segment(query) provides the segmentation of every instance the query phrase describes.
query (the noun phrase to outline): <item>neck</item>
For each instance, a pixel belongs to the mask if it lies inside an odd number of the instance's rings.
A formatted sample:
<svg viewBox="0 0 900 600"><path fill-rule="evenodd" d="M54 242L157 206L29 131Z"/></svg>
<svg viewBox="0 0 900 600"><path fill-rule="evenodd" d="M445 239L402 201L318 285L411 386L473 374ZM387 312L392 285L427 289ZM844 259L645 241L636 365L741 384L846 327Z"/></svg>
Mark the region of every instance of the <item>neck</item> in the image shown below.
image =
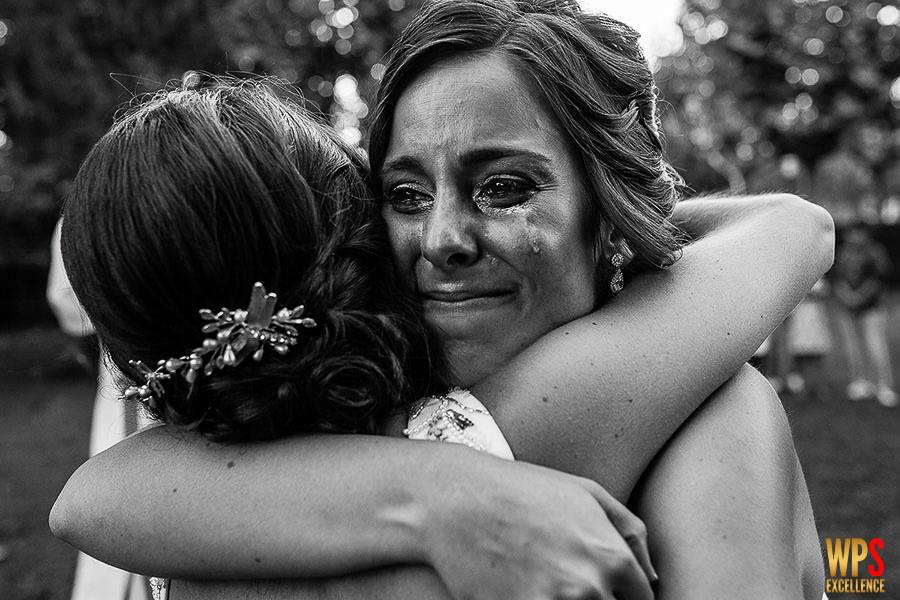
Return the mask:
<svg viewBox="0 0 900 600"><path fill-rule="evenodd" d="M447 361L450 385L465 388L470 388L499 369L509 360L510 356L498 352L498 348L459 340L451 340L444 343L443 348Z"/></svg>

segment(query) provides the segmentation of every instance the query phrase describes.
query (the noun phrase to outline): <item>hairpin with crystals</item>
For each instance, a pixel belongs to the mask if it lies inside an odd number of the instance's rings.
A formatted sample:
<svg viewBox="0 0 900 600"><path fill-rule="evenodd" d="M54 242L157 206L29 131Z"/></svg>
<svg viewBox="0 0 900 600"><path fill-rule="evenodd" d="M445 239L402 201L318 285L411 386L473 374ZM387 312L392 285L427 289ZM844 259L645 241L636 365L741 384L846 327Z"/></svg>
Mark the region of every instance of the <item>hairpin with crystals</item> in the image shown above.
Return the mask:
<svg viewBox="0 0 900 600"><path fill-rule="evenodd" d="M246 310L231 310L223 307L217 314L208 309L200 309L200 317L207 322L202 328L203 333L216 333L215 337L204 338L201 346L181 357L158 360L157 369L151 369L140 360L128 361L138 371L145 381L143 385L134 385L126 388L122 397L127 400L139 399L153 405L165 392L162 381L178 375L192 386L201 371L207 376L228 366L235 366L252 356L254 361L262 360L266 346L271 347L277 354L285 355L299 340L299 328L311 328L317 326L313 318L303 317L304 306L300 305L292 309L282 308L275 313L277 298L275 293L267 294L263 285L257 281L253 287L249 304Z"/></svg>

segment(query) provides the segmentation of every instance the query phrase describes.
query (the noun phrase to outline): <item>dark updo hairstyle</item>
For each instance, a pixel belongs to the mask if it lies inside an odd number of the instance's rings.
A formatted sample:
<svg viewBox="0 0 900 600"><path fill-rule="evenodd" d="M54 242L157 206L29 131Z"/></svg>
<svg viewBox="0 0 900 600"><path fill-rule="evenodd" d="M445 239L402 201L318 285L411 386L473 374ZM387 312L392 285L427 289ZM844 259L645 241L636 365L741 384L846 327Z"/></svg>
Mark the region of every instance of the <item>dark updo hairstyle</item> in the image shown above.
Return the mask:
<svg viewBox="0 0 900 600"><path fill-rule="evenodd" d="M454 57L491 53L508 57L542 94L575 151L581 156L595 229L602 257L600 269L609 274L609 259L618 249L613 244L624 241L633 256L630 268L664 267L673 262L682 243L680 234L668 219L682 191L682 180L664 157L656 109L657 92L651 72L638 43L638 35L632 28L603 14L584 14L574 0L434 0L426 2L392 47L379 93L370 136L373 190L381 190L378 176L389 144L394 110L401 96L416 77L439 62Z"/></svg>
<svg viewBox="0 0 900 600"><path fill-rule="evenodd" d="M300 331L300 343L283 356L268 350L260 363L251 360L200 377L192 389L180 376L165 381L166 391L150 409L156 418L195 429L217 442L266 439L303 431L373 432L384 415L424 393L430 371L427 339L412 303L395 284L383 222L365 183L366 161L334 132L267 82L199 77L194 73L180 86L164 90L128 111L94 147L81 167L63 212L62 247L66 271L109 356L128 382L145 383L128 360L140 360L154 369L158 360L184 355L202 342L200 309L246 309L254 281L277 293L279 307L304 306L318 326Z"/></svg>

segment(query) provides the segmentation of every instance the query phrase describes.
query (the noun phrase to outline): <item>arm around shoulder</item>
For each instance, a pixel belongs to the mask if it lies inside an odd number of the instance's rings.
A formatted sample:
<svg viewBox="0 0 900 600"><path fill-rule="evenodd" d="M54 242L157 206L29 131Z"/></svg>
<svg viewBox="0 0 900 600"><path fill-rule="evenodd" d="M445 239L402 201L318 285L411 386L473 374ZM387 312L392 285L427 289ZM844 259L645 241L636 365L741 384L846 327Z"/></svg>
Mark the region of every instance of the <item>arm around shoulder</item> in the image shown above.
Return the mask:
<svg viewBox="0 0 900 600"><path fill-rule="evenodd" d="M438 449L387 437L310 435L257 444L219 445L169 425L148 429L91 458L73 474L51 510L50 523L53 533L98 559L133 572L160 576L225 578L327 575L399 562L423 561L423 539L428 506L435 503L428 489L416 487L402 469L411 472L418 460L436 459L431 452ZM439 456L446 469L454 469L457 449L451 448Z"/></svg>
<svg viewBox="0 0 900 600"><path fill-rule="evenodd" d="M548 598L560 587L597 591L608 586L641 598L652 597L646 573L650 571L646 541L639 521L593 482L529 464L500 459L459 445L355 435L313 435L255 444L218 445L176 428L158 427L131 437L89 460L69 480L50 516L54 533L101 560L133 572L174 578L226 580L342 575L393 564L425 564L433 566L455 597L492 599L524 596L527 590L547 591Z"/></svg>
<svg viewBox="0 0 900 600"><path fill-rule="evenodd" d="M728 238L734 230L749 238L763 243L800 248L804 251L796 257L810 274L822 274L830 268L834 259L834 244L835 230L832 216L822 207L793 194L785 193L767 194L724 198L716 197L702 197L683 201L677 205L672 220L694 240L713 235Z"/></svg>

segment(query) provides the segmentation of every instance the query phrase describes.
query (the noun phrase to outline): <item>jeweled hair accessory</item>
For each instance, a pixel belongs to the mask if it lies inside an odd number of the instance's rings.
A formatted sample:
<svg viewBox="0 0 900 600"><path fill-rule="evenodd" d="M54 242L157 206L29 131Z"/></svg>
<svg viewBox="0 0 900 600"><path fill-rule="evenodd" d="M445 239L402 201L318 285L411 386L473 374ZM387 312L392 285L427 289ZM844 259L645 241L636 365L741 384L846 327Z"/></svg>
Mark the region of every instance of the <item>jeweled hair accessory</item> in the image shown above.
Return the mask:
<svg viewBox="0 0 900 600"><path fill-rule="evenodd" d="M276 313L277 294L271 293L267 294L263 285L257 281L253 287L249 304L246 310L231 310L223 307L217 314L208 309L200 309L200 317L208 322L202 328L203 333L216 333L215 337L203 339L202 345L184 356L159 360L156 369L151 369L141 361L133 360L128 362L139 371L146 383L127 387L122 397L127 400L140 399L154 405L153 400L161 397L165 391L161 381L180 376L193 386L201 370L205 376L210 376L214 371L241 364L250 356L255 362L263 359L266 347L270 347L277 353L283 355L299 342L299 329L316 327L315 319L303 317L304 305L299 305L292 309L282 308Z"/></svg>

